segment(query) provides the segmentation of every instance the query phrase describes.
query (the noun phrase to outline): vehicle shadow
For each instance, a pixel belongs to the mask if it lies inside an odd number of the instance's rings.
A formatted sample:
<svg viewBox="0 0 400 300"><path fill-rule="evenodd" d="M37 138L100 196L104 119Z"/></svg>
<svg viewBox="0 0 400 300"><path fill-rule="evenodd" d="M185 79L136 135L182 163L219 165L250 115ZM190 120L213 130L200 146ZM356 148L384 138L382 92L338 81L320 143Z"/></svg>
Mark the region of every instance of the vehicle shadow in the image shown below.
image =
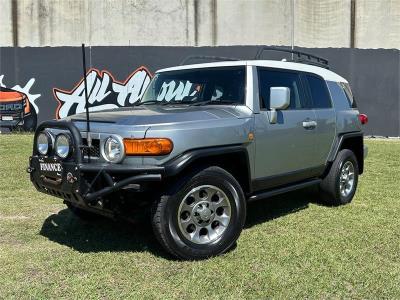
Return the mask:
<svg viewBox="0 0 400 300"><path fill-rule="evenodd" d="M50 215L44 222L39 234L45 237L52 241L72 248L82 253L99 252L120 252L124 251L143 252L147 251L159 256L167 257L160 247L153 234L150 221L140 220L134 223L119 221L115 221L104 217L100 217L93 220L87 221L82 220L73 214L70 210L66 208L55 214Z"/></svg>
<svg viewBox="0 0 400 300"><path fill-rule="evenodd" d="M131 223L120 221L115 221L105 218L101 218L90 221L84 221L80 219L67 209L63 209L57 213L49 216L44 222L41 229L40 234L52 241L69 247L82 253L103 252L121 252L125 251L134 252L150 252L154 255L168 259L173 259L161 247L156 240L152 230L151 225L148 219L139 221L135 223ZM245 229L289 214L295 213L307 208L314 198L309 191L305 190L290 193L258 201L253 203L249 203L248 208Z"/></svg>
<svg viewBox="0 0 400 300"><path fill-rule="evenodd" d="M319 203L316 192L311 188L295 191L280 195L265 199L261 199L257 201L249 203L247 207L247 216L245 228L250 228L255 225L269 221L286 215L295 213L308 208L310 203Z"/></svg>

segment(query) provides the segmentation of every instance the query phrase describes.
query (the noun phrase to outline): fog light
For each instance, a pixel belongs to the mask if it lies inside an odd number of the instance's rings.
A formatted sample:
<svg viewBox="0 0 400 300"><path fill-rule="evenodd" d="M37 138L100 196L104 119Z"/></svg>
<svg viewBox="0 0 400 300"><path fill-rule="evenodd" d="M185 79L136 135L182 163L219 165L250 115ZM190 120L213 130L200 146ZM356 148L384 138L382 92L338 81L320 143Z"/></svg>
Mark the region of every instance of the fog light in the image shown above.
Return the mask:
<svg viewBox="0 0 400 300"><path fill-rule="evenodd" d="M56 137L55 146L55 151L56 153L60 158L64 159L68 157L71 151L71 139L68 135L64 134L60 134Z"/></svg>
<svg viewBox="0 0 400 300"><path fill-rule="evenodd" d="M36 142L37 150L41 155L47 155L51 150L53 143L53 138L49 132L48 132L45 131L38 134Z"/></svg>

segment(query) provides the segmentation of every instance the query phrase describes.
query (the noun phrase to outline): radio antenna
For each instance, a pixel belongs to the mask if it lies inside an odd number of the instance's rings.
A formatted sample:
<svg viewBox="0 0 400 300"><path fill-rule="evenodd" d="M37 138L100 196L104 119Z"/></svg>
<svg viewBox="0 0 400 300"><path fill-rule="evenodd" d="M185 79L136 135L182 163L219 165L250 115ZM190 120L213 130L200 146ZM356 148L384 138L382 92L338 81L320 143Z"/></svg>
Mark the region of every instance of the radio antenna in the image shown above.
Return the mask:
<svg viewBox="0 0 400 300"><path fill-rule="evenodd" d="M92 143L90 133L90 128L89 109L89 101L87 87L87 80L86 76L87 72L85 54L85 45L83 42L82 47L82 51L83 67L83 71L84 89L85 93L86 109L86 120L87 138L88 154L89 162L90 160L90 149L92 145Z"/></svg>

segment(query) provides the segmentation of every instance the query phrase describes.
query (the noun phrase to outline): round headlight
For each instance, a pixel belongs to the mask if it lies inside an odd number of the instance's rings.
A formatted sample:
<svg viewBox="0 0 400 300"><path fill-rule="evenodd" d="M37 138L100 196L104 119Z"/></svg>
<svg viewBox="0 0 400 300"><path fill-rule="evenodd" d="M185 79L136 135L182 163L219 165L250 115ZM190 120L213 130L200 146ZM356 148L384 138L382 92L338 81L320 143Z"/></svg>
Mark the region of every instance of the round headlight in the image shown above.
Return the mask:
<svg viewBox="0 0 400 300"><path fill-rule="evenodd" d="M116 163L120 162L123 159L124 155L124 148L123 144L121 140L115 137L109 136L106 140L104 144L104 157L107 161L111 162Z"/></svg>
<svg viewBox="0 0 400 300"><path fill-rule="evenodd" d="M55 146L55 151L56 153L59 157L64 159L68 157L71 151L71 140L69 136L65 134L60 134L56 137Z"/></svg>
<svg viewBox="0 0 400 300"><path fill-rule="evenodd" d="M37 149L37 150L41 155L45 155L49 153L51 150L53 140L51 135L47 132L41 132L37 137L36 143Z"/></svg>

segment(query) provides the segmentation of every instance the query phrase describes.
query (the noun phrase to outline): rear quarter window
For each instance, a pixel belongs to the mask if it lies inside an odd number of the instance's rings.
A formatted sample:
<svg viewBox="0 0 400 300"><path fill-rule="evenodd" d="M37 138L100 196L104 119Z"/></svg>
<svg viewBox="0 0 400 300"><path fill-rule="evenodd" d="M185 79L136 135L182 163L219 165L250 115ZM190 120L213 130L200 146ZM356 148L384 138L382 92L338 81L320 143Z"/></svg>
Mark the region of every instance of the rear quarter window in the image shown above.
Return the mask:
<svg viewBox="0 0 400 300"><path fill-rule="evenodd" d="M340 83L331 81L327 81L327 85L329 89L336 110L346 110L350 109L350 104L346 94L343 88Z"/></svg>
<svg viewBox="0 0 400 300"><path fill-rule="evenodd" d="M347 83L342 83L344 82L340 83L340 84L344 91L347 99L349 103L349 107L352 108L357 108L357 105L353 95L349 84Z"/></svg>

